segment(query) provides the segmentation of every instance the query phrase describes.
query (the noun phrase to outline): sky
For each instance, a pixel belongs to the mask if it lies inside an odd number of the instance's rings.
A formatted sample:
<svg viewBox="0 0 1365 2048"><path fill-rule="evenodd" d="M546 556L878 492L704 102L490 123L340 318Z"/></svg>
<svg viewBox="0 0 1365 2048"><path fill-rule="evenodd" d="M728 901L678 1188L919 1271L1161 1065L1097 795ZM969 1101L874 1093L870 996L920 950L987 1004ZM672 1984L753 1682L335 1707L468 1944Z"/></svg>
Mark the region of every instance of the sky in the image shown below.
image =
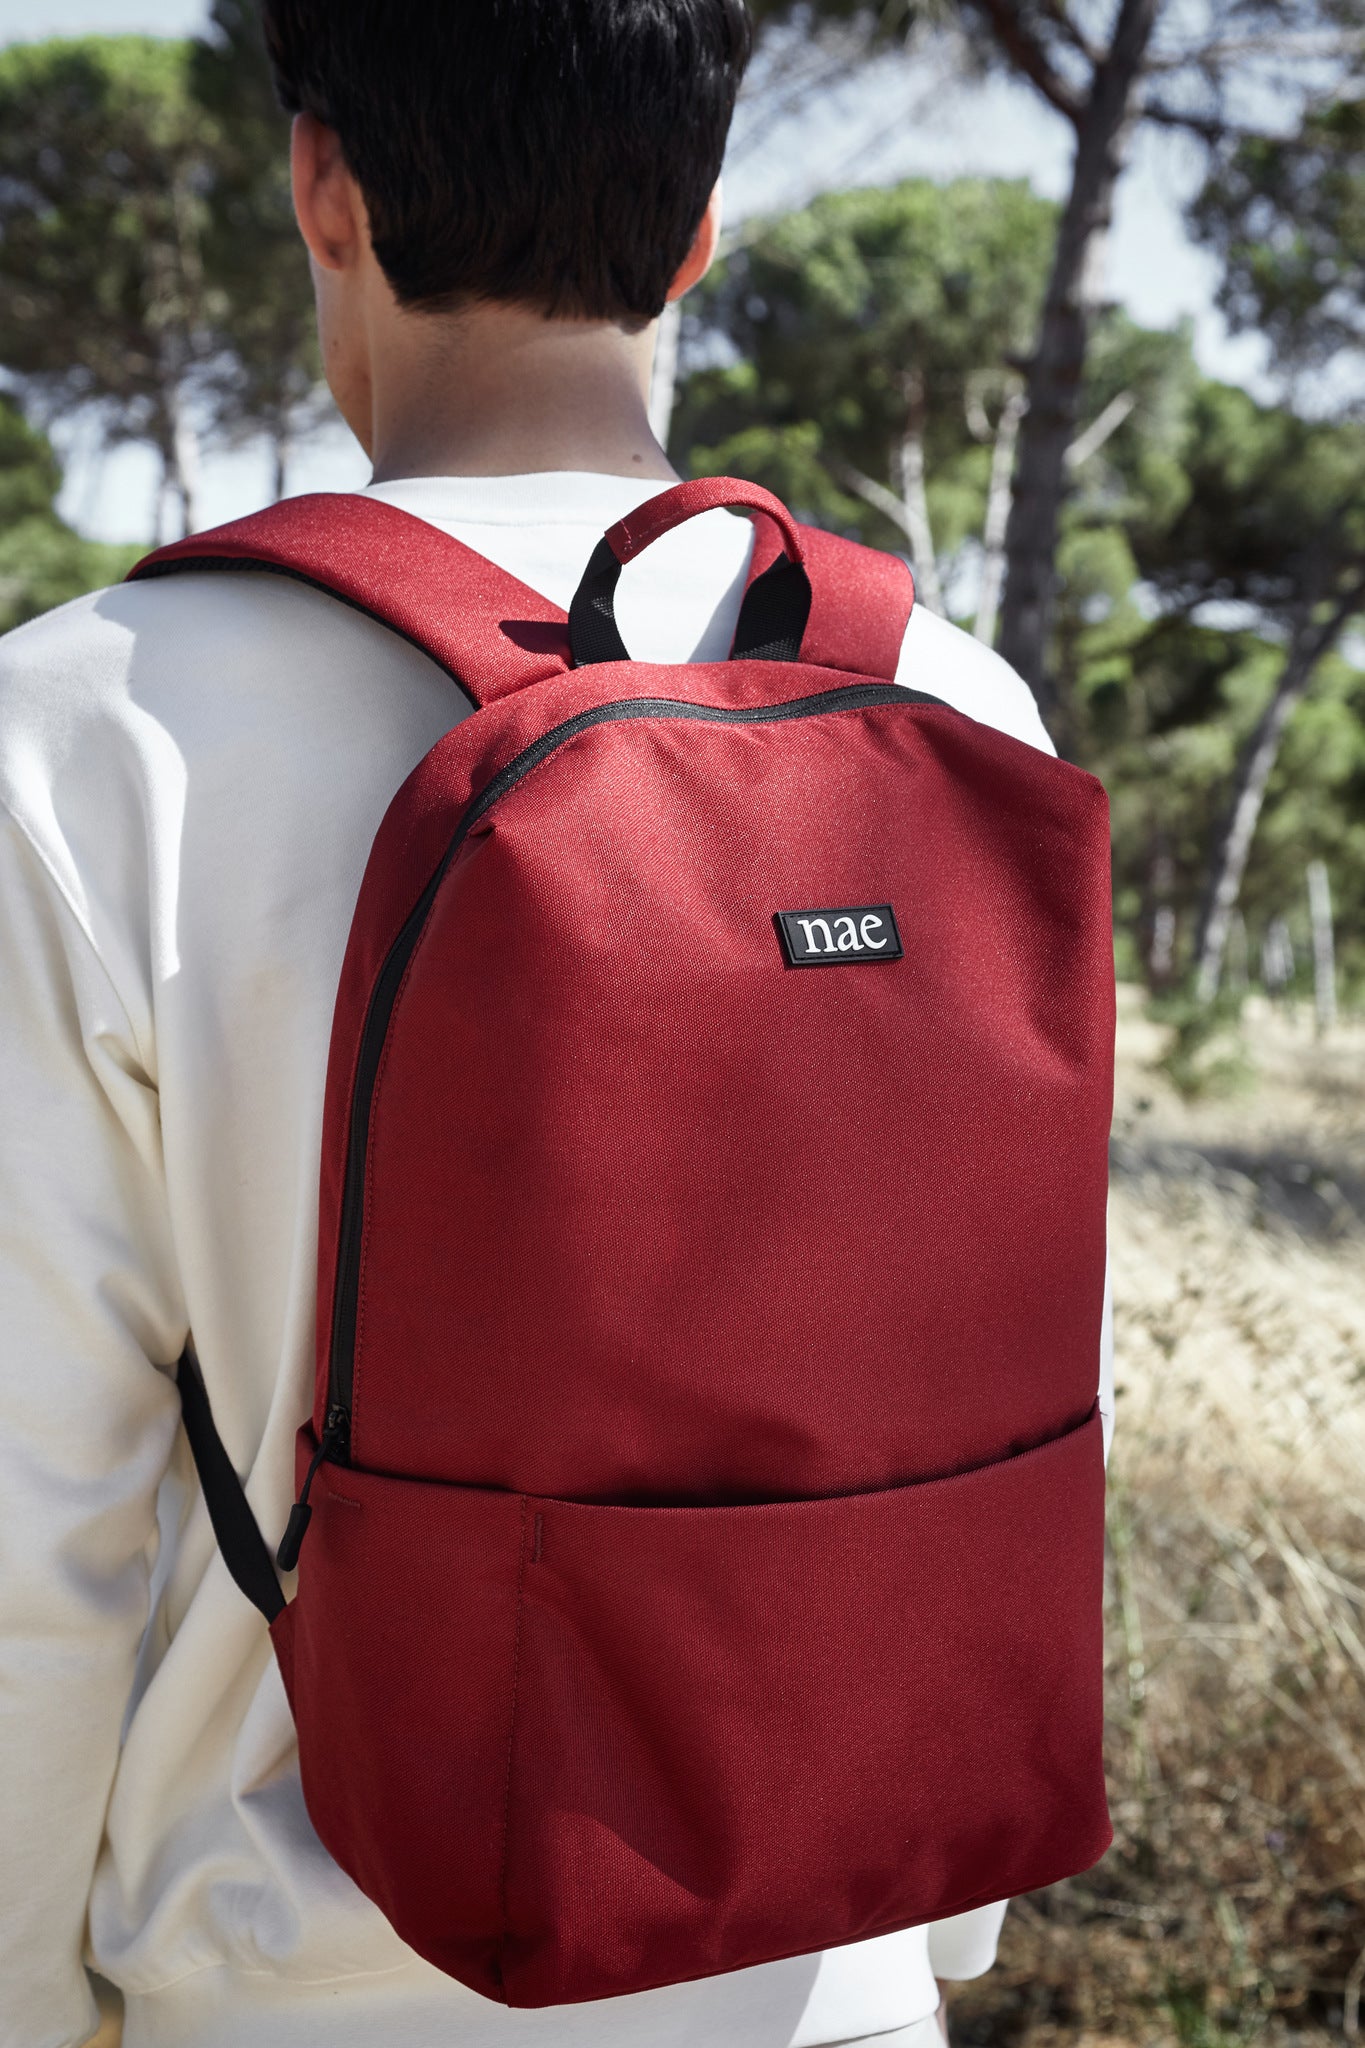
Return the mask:
<svg viewBox="0 0 1365 2048"><path fill-rule="evenodd" d="M963 86L944 76L933 63L891 60L825 99L798 120L771 132L758 152L739 149L725 176L728 217L802 205L822 189L887 182L910 175L1026 177L1045 197L1062 196L1070 159L1070 130L1029 88L1004 82ZM1262 358L1257 340L1229 335L1213 304L1216 265L1185 235L1180 206L1199 176L1194 150L1179 137L1147 131L1139 134L1133 161L1121 184L1108 256L1108 290L1140 323L1164 327L1185 316L1193 321L1196 354L1208 374L1256 386ZM140 541L150 534L156 479L151 452L134 447L103 454L88 419L54 434L67 467L60 509L82 532L104 539ZM202 0L0 0L0 42L56 35L135 32L176 35L194 32L206 17ZM246 512L265 500L270 467L263 447L204 454L198 523L208 525ZM290 472L291 491L351 487L365 482L365 459L339 420L300 451Z"/></svg>
<svg viewBox="0 0 1365 2048"><path fill-rule="evenodd" d="M146 0L140 5L134 0L0 0L0 41L34 40L49 36L97 33L144 33L166 35L193 33L200 25L207 9L196 0Z"/></svg>

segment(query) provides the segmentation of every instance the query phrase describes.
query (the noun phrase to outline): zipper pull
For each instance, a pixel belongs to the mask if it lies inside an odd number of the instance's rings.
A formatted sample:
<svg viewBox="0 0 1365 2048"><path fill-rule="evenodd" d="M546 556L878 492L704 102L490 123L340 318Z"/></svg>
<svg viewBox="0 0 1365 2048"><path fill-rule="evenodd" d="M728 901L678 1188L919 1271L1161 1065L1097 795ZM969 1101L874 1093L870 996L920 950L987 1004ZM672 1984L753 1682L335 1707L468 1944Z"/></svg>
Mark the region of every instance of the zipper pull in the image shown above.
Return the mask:
<svg viewBox="0 0 1365 2048"><path fill-rule="evenodd" d="M276 1554L276 1561L280 1571L291 1572L296 1568L302 1543L312 1515L308 1497L318 1467L325 1458L331 1458L345 1445L349 1435L349 1418L344 1409L334 1406L328 1412L322 1437L310 1462L298 1499L292 1507L286 1528Z"/></svg>

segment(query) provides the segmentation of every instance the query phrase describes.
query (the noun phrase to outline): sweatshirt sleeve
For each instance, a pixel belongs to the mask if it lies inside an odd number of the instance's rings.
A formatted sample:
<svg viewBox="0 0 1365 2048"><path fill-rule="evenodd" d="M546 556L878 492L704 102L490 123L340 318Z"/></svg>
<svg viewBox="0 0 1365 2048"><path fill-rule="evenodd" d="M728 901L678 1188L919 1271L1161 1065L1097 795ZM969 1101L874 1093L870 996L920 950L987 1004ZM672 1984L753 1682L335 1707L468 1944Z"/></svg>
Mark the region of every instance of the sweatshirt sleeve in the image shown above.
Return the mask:
<svg viewBox="0 0 1365 2048"><path fill-rule="evenodd" d="M930 1966L936 1978L950 1981L967 1980L984 1974L994 1964L1000 1932L1005 1918L1007 1902L1002 1901L974 1909L930 1925L928 1929L928 1945Z"/></svg>
<svg viewBox="0 0 1365 2048"><path fill-rule="evenodd" d="M74 2048L98 2025L82 1962L88 1896L148 1602L157 1491L180 1416L173 1380L152 1361L175 1359L184 1324L164 1200L157 1099L126 1013L73 904L16 821L0 809L0 1985L0 2048Z"/></svg>

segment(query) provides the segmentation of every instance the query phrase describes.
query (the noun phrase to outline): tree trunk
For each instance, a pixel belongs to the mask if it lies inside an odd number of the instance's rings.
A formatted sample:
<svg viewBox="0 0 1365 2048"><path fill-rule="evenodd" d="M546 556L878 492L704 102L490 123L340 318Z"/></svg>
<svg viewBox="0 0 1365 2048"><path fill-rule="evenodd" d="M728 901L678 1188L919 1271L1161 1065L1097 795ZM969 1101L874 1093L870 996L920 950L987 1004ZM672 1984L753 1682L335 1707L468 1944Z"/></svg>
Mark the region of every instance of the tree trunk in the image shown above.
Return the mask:
<svg viewBox="0 0 1365 2048"><path fill-rule="evenodd" d="M681 300L674 300L666 305L658 323L648 399L649 425L660 448L666 452L676 391L681 320Z"/></svg>
<svg viewBox="0 0 1365 2048"><path fill-rule="evenodd" d="M1272 698L1245 747L1235 770L1231 802L1215 845L1196 938L1196 994L1202 1002L1211 1002L1219 986L1232 914L1236 908L1267 785L1288 720L1307 691L1320 660L1332 648L1365 595L1365 579L1359 579L1337 601L1325 622L1313 625L1311 605L1301 612Z"/></svg>
<svg viewBox="0 0 1365 2048"><path fill-rule="evenodd" d="M186 414L180 390L172 383L162 394L153 440L161 459L162 469L158 498L157 531L158 545L171 538L182 538L194 530L199 463L199 439L193 423ZM173 536L168 532L170 508L173 499L179 503L179 533Z"/></svg>
<svg viewBox="0 0 1365 2048"><path fill-rule="evenodd" d="M286 494L288 464L292 451L291 436L287 422L277 422L271 434L272 468L272 502L279 502Z"/></svg>
<svg viewBox="0 0 1365 2048"><path fill-rule="evenodd" d="M941 617L946 614L927 501L923 436L926 403L921 379L913 372L906 377L907 419L898 459L899 481L918 601Z"/></svg>
<svg viewBox="0 0 1365 2048"><path fill-rule="evenodd" d="M1005 402L995 434L983 535L983 568L974 629L975 638L989 646L994 643L1005 573L1005 539L1012 499L1012 481L1017 440L1027 401L1022 391L1010 393Z"/></svg>
<svg viewBox="0 0 1365 2048"><path fill-rule="evenodd" d="M188 535L196 530L200 459L199 435L177 394L174 440L176 476L181 501L182 535Z"/></svg>
<svg viewBox="0 0 1365 2048"><path fill-rule="evenodd" d="M1171 899L1174 891L1176 872L1165 829L1158 825L1154 830L1144 893L1145 901L1141 927L1143 938L1147 985L1153 994L1160 995L1168 989L1173 973L1178 920Z"/></svg>
<svg viewBox="0 0 1365 2048"><path fill-rule="evenodd" d="M1059 231L1036 349L1028 370L1027 411L1020 430L1017 472L1006 537L1007 575L999 641L1000 651L1036 692L1045 720L1058 709L1045 667L1054 592L1054 562L1066 476L1066 451L1075 437L1095 289L1093 275L1111 222L1115 185L1123 166L1143 64L1163 0L1123 0L1111 46L1096 71L1090 94L1079 120L1072 183Z"/></svg>
<svg viewBox="0 0 1365 2048"><path fill-rule="evenodd" d="M152 440L159 462L159 470L154 503L154 544L159 547L178 537L170 531L170 510L173 502L182 506L174 433L170 421L164 415L158 419Z"/></svg>
<svg viewBox="0 0 1365 2048"><path fill-rule="evenodd" d="M1229 923L1226 957L1226 968L1230 985L1236 995L1245 995L1249 986L1249 947L1245 921L1239 908L1233 911Z"/></svg>
<svg viewBox="0 0 1365 2048"><path fill-rule="evenodd" d="M1337 1015L1335 960L1330 881L1325 862L1315 859L1308 864L1306 878L1310 909L1314 963L1315 999L1318 1035L1322 1036L1336 1024Z"/></svg>

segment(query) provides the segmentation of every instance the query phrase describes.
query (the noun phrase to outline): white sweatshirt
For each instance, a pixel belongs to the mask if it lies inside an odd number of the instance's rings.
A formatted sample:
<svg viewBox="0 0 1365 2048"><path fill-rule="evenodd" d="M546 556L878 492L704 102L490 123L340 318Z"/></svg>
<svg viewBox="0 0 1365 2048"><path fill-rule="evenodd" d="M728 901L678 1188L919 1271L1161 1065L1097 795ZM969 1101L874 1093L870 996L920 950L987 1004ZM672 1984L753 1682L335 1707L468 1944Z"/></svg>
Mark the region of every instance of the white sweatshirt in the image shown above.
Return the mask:
<svg viewBox="0 0 1365 2048"><path fill-rule="evenodd" d="M801 2048L870 2036L918 2041L940 1976L972 1976L990 1965L1002 1909L695 1984L553 2013L508 2013L416 1960L318 1844L302 1804L291 1720L262 1620L232 1584L216 1550L188 1457L171 1370L192 1327L219 1427L269 1540L279 1538L292 1494L294 1430L310 1405L321 1106L333 997L362 871L380 816L409 770L468 707L442 672L399 638L322 594L270 575L192 576L100 592L18 630L0 643L0 2048L75 2048L95 2026L82 1958L123 1989L127 2048L520 2048ZM660 486L591 474L386 484L374 493L447 529L565 607L600 531ZM753 539L749 522L721 511L690 522L649 549L623 579L617 610L625 642L640 659L721 658L729 644ZM919 608L907 631L900 677L1033 744L1048 745L1028 690L994 654Z"/></svg>

